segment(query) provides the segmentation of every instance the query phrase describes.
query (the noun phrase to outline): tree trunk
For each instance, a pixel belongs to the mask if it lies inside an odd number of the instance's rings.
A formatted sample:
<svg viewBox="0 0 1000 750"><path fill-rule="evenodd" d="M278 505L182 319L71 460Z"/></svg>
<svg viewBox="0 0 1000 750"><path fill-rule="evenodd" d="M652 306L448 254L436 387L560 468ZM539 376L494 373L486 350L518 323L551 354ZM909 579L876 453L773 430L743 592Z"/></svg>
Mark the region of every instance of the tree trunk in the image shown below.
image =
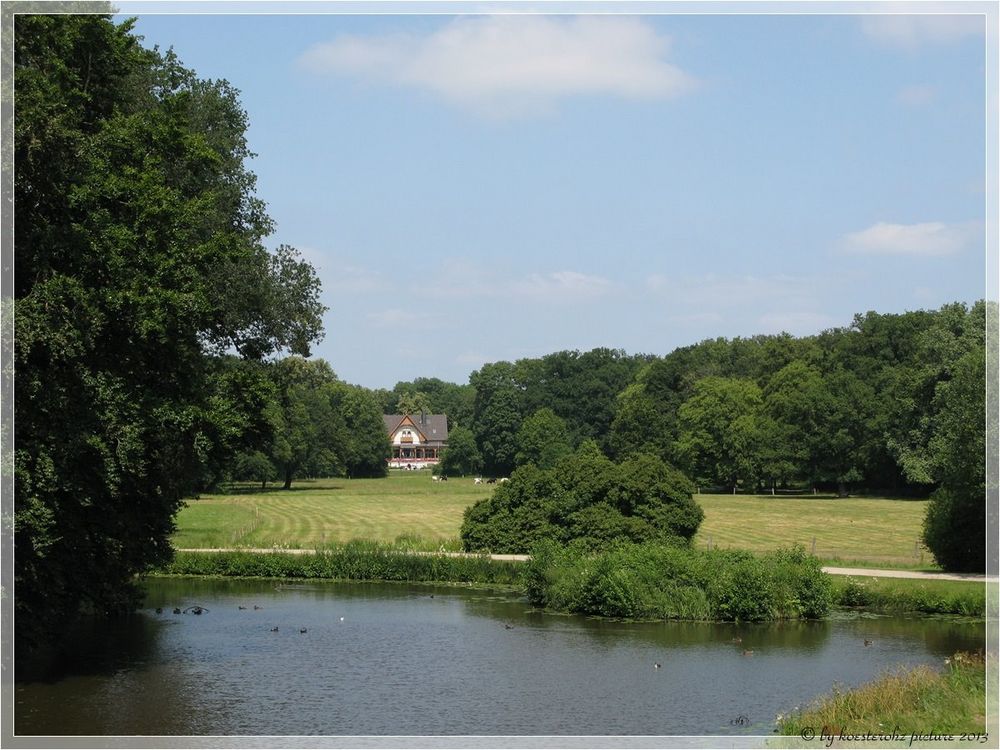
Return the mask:
<svg viewBox="0 0 1000 750"><path fill-rule="evenodd" d="M849 496L845 482L841 480L838 480L838 497L845 498Z"/></svg>
<svg viewBox="0 0 1000 750"><path fill-rule="evenodd" d="M289 466L285 470L285 477L284 482L283 489L290 490L293 478L293 469Z"/></svg>

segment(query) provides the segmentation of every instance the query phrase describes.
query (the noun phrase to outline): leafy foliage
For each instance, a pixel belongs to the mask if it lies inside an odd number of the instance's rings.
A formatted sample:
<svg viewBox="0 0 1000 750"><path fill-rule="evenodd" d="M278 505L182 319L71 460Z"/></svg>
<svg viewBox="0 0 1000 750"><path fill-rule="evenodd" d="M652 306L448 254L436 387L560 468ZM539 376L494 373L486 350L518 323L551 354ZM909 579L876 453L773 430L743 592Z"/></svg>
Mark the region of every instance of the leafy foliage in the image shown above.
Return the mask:
<svg viewBox="0 0 1000 750"><path fill-rule="evenodd" d="M624 543L614 545L596 554L587 554L582 545L574 544L562 549L550 539L536 544L524 573L527 596L532 604L554 610L610 617L653 619L687 619L745 621L824 617L832 602L832 584L817 560L798 548L757 556L747 552L727 551L697 551L686 547Z"/></svg>
<svg viewBox="0 0 1000 750"><path fill-rule="evenodd" d="M128 608L134 600L133 575L165 562L171 554L167 538L182 497L195 493L259 427L257 376L211 357L231 348L251 359L287 350L305 355L320 335L322 311L315 274L289 247L270 254L261 243L272 227L261 202L253 196L254 176L247 170L246 119L234 89L224 81L202 81L167 54L141 49L128 22L117 26L105 15L20 15L15 27L15 365L18 372L15 397L15 526L17 607L19 647L43 640L83 606L101 612Z"/></svg>
<svg viewBox="0 0 1000 750"><path fill-rule="evenodd" d="M482 467L482 458L476 445L475 438L471 430L459 426L453 429L449 434L448 446L444 451L441 461L441 473L446 476L465 476L477 473Z"/></svg>
<svg viewBox="0 0 1000 750"><path fill-rule="evenodd" d="M546 470L530 464L521 467L489 497L467 509L461 534L465 550L524 554L538 541L551 540L563 543L575 541L587 548L599 548L618 541L663 541L684 544L695 534L704 514L692 498L693 486L680 472L652 456L641 455L616 465L601 454L595 443L588 441L575 453L560 460L554 468Z"/></svg>
<svg viewBox="0 0 1000 750"><path fill-rule="evenodd" d="M985 348L980 346L962 357L955 365L953 379L938 386L935 402L939 408L935 433L930 443L933 470L941 480L941 486L932 497L924 524L924 540L940 565L947 570L984 572L986 559L985 484L986 445L984 425L986 389L985 372Z"/></svg>

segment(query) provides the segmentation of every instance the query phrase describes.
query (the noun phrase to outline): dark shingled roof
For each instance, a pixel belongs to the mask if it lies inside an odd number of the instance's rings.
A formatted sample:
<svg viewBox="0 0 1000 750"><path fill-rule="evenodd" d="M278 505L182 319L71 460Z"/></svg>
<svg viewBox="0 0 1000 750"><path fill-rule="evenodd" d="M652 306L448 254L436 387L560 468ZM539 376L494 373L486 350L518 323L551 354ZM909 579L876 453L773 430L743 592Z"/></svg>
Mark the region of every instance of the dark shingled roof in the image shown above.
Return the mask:
<svg viewBox="0 0 1000 750"><path fill-rule="evenodd" d="M443 414L416 414L414 415L383 415L386 432L390 437L405 416L409 416L416 427L424 436L428 442L446 442L448 437L447 416Z"/></svg>

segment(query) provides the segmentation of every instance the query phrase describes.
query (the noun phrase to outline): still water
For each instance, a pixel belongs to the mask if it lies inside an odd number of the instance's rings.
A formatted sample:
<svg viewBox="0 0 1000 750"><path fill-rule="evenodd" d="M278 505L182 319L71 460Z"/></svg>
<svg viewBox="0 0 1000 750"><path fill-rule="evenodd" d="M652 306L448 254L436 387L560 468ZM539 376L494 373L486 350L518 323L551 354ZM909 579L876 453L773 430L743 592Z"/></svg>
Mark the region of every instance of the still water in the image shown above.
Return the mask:
<svg viewBox="0 0 1000 750"><path fill-rule="evenodd" d="M16 675L15 733L23 735L637 735L769 734L776 716L829 691L835 683L852 687L900 665L939 665L955 651L981 649L985 632L982 624L937 620L839 615L826 621L751 625L695 623L626 623L540 613L512 595L441 586L331 583L283 584L255 581L158 579L149 581L145 610L120 624L81 628L56 668ZM208 609L202 615L172 612L197 605Z"/></svg>

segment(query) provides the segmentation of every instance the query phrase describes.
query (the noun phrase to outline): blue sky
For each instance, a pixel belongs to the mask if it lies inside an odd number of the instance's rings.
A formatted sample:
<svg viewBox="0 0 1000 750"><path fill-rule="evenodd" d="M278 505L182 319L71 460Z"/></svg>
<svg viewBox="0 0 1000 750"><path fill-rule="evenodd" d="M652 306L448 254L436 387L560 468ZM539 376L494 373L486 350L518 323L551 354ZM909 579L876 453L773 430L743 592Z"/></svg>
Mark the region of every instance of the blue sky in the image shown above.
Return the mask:
<svg viewBox="0 0 1000 750"><path fill-rule="evenodd" d="M802 335L849 324L856 311L897 312L983 298L985 291L986 84L983 20L974 16L780 15L667 15L640 16L140 15L136 29L150 45L170 46L203 78L226 78L238 88L248 115L258 192L278 226L269 244L291 243L316 266L324 286L326 339L314 349L346 380L375 388L426 375L461 383L485 362L603 346L659 355L709 337L782 332Z"/></svg>

